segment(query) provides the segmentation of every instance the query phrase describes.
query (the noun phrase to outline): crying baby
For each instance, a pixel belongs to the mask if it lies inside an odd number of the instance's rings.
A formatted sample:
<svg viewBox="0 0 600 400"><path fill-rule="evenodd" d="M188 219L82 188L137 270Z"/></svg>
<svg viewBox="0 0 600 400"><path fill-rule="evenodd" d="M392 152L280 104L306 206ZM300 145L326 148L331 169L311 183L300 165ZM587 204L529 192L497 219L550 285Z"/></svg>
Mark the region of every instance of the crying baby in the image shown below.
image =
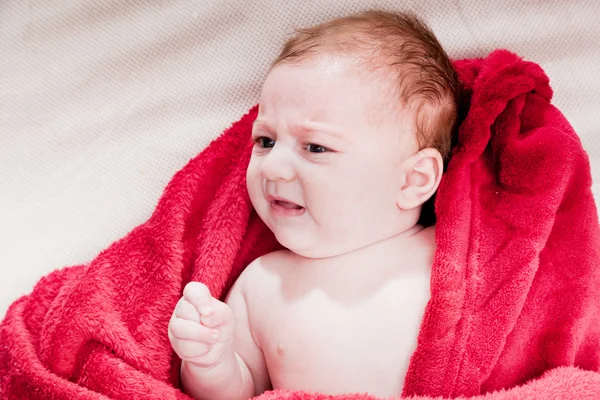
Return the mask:
<svg viewBox="0 0 600 400"><path fill-rule="evenodd" d="M173 348L182 360L181 375L185 393L199 399L247 399L273 388L337 394L360 392L382 397L400 395L411 355L415 349L421 321L429 295L430 270L435 250L435 227L418 224L424 203L433 196L439 185L457 118L458 79L447 55L429 28L411 14L369 11L330 21L298 32L284 46L266 78L260 95L258 114L251 133L254 145L247 173L248 194L257 213L285 249L258 258L245 269L223 302L215 299L201 282L188 283L169 323L169 337Z"/></svg>

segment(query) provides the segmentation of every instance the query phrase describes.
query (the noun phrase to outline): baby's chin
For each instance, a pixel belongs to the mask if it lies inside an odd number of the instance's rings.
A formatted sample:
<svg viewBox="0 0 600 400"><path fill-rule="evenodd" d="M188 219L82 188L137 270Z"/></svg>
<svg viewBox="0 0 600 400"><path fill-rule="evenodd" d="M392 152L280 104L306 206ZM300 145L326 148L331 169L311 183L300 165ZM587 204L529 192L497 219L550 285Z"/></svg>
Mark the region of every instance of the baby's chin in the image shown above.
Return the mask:
<svg viewBox="0 0 600 400"><path fill-rule="evenodd" d="M339 249L339 246L334 243L330 243L319 238L315 235L303 234L296 232L289 234L282 232L273 231L278 242L284 247L298 256L309 259L321 259L330 258L342 255L349 252Z"/></svg>
<svg viewBox="0 0 600 400"><path fill-rule="evenodd" d="M270 214L268 210L268 205L258 202L255 208L258 215L265 224L271 231L280 245L297 255L309 259L320 259L329 258L342 255L356 250L356 248L348 248L348 243L342 243L325 239L306 219L302 221L298 220L293 220L296 222L288 223L279 221ZM307 218L305 216L299 218Z"/></svg>
<svg viewBox="0 0 600 400"><path fill-rule="evenodd" d="M293 229L274 229L269 226L273 232L278 242L284 247L295 254L304 258L317 259L329 257L331 256L326 250L326 246L320 246L315 243L314 236L311 239L310 235L297 232L288 232Z"/></svg>

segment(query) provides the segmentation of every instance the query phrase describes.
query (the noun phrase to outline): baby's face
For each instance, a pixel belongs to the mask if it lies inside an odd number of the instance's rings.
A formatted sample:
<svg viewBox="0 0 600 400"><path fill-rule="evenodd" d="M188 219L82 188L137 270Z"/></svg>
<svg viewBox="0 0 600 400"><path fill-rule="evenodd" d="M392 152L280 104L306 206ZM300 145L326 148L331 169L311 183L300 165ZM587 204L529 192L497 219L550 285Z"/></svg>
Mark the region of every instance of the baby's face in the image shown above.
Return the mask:
<svg viewBox="0 0 600 400"><path fill-rule="evenodd" d="M251 200L259 216L274 233L281 244L296 253L306 257L318 258L338 255L364 247L397 234L399 210L395 202L402 184L403 160L418 150L414 132L413 115L408 111L393 115L390 105L394 98L378 79L369 79L368 74L360 74L352 59L341 57L326 57L293 65L285 64L274 67L265 81L260 98L258 116L253 128L254 147L247 173L247 185Z"/></svg>

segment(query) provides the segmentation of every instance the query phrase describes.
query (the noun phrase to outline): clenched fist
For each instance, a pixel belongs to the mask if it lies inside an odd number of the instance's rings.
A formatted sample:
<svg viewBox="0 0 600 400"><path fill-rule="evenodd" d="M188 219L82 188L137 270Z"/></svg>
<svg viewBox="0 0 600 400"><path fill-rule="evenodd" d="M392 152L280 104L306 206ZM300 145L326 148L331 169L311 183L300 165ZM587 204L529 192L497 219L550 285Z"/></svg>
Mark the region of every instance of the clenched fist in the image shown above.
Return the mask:
<svg viewBox="0 0 600 400"><path fill-rule="evenodd" d="M174 350L182 360L189 362L201 368L212 368L222 362L234 352L233 341L234 320L231 308L226 304L212 297L208 289L204 284L197 282L190 282L185 286L182 297L176 305L169 324L169 339Z"/></svg>

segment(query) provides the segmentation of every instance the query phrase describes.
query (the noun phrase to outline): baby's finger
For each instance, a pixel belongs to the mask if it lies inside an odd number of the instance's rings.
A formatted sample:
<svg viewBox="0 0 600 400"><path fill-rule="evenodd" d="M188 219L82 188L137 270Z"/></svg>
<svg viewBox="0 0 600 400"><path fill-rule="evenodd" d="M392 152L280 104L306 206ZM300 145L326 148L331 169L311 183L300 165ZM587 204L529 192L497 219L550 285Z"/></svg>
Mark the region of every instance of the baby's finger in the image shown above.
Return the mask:
<svg viewBox="0 0 600 400"><path fill-rule="evenodd" d="M233 313L230 307L226 304L213 298L212 305L214 312L207 315L200 313L200 320L201 324L205 326L210 328L214 328L218 327L222 325L228 325L231 321L233 317Z"/></svg>
<svg viewBox="0 0 600 400"><path fill-rule="evenodd" d="M180 340L188 340L212 344L219 342L219 331L214 329L208 328L200 324L184 319L176 318L172 318L170 325L170 331L174 337Z"/></svg>
<svg viewBox="0 0 600 400"><path fill-rule="evenodd" d="M195 323L200 323L200 315L197 309L189 302L185 298L181 298L177 304L175 308L175 312L174 313L176 317L187 320L197 322Z"/></svg>
<svg viewBox="0 0 600 400"><path fill-rule="evenodd" d="M183 293L183 297L193 305L201 314L208 315L214 311L212 307L212 297L207 287L203 284L199 282L189 282L185 287Z"/></svg>

